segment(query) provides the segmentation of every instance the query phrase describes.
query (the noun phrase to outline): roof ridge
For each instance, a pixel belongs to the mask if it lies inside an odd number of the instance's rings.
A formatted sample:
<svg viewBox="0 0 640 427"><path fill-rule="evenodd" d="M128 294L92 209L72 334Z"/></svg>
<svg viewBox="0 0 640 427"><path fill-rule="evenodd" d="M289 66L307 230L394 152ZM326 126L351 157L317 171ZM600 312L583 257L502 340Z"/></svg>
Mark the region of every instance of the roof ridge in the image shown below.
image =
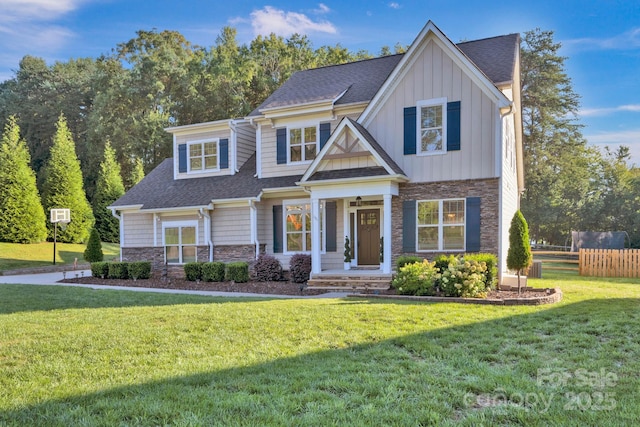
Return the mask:
<svg viewBox="0 0 640 427"><path fill-rule="evenodd" d="M498 38L513 36L520 36L520 34L518 33L511 33L507 34L499 35L487 37L473 40L468 40L456 43L454 44L457 46L464 44L478 42L485 41Z"/></svg>

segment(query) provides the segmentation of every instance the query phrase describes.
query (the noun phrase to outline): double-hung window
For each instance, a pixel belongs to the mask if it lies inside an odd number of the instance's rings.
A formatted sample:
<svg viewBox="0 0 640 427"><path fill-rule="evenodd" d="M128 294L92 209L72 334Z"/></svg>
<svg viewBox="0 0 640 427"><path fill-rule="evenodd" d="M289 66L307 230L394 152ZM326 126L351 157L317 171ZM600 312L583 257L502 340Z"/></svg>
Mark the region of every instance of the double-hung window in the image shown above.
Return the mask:
<svg viewBox="0 0 640 427"><path fill-rule="evenodd" d="M188 157L189 171L192 172L214 170L219 169L218 140L211 140L209 141L196 141L188 144Z"/></svg>
<svg viewBox="0 0 640 427"><path fill-rule="evenodd" d="M165 261L169 264L181 264L197 261L197 234L198 232L197 221L187 221L183 222L168 222L163 224L163 243L165 250Z"/></svg>
<svg viewBox="0 0 640 427"><path fill-rule="evenodd" d="M456 251L465 249L465 199L447 199L445 200L436 200L418 201L417 206L417 243L418 251Z"/></svg>
<svg viewBox="0 0 640 427"><path fill-rule="evenodd" d="M285 251L290 253L305 252L310 252L312 239L311 232L312 217L311 204L307 201L285 201L283 210L284 218ZM320 226L321 250L325 251L324 234L324 203L320 203Z"/></svg>
<svg viewBox="0 0 640 427"><path fill-rule="evenodd" d="M418 151L419 154L441 154L446 152L447 148L447 138L446 134L447 126L447 98L439 98L430 100L418 102L417 109L418 121L417 119Z"/></svg>
<svg viewBox="0 0 640 427"><path fill-rule="evenodd" d="M317 125L312 126L291 128L288 129L289 157L289 162L306 162L311 161L316 158L318 143L318 134L319 134Z"/></svg>

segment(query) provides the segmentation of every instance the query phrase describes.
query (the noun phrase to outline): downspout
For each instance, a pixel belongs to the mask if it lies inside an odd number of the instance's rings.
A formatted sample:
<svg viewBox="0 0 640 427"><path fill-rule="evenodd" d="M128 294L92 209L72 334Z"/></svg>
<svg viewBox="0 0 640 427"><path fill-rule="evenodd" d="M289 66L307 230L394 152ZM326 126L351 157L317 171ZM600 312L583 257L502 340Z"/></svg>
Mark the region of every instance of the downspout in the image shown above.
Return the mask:
<svg viewBox="0 0 640 427"><path fill-rule="evenodd" d="M205 232L204 230L206 243L209 247L209 262L213 262L213 243L211 239L211 217L209 213L202 208L200 208L199 211L201 215L205 218L204 224Z"/></svg>
<svg viewBox="0 0 640 427"><path fill-rule="evenodd" d="M117 215L116 213L116 209L115 208L111 208L111 210L112 216L119 220L120 245L120 262L124 261L123 260L123 257L122 252L123 254L124 233L124 229L121 215Z"/></svg>
<svg viewBox="0 0 640 427"><path fill-rule="evenodd" d="M229 126L231 130L231 144L233 148L231 149L232 157L232 174L238 173L237 150L237 128L235 120L229 120Z"/></svg>

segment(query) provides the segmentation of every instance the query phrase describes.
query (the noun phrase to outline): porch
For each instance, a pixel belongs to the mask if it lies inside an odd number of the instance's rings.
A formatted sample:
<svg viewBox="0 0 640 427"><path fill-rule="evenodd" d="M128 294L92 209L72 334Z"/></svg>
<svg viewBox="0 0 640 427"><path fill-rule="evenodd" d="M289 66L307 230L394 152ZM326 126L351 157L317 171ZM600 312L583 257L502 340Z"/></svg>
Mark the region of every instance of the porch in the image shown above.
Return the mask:
<svg viewBox="0 0 640 427"><path fill-rule="evenodd" d="M357 268L349 270L325 270L320 273L314 273L307 283L308 289L317 289L343 291L362 290L385 290L389 289L392 278L392 273L385 274L381 269L375 268Z"/></svg>

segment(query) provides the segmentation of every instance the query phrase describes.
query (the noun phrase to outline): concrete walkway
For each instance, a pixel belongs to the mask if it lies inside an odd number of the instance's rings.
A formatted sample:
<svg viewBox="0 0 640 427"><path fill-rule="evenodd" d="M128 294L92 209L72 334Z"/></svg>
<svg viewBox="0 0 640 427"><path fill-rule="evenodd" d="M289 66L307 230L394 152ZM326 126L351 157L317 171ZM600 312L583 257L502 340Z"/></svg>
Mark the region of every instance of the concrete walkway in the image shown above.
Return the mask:
<svg viewBox="0 0 640 427"><path fill-rule="evenodd" d="M306 299L313 298L342 298L347 296L349 292L330 292L319 295L304 296L264 294L254 293L231 292L188 290L138 287L108 286L87 284L65 283L57 283L64 278L62 272L46 273L16 275L0 276L0 284L54 285L58 286L79 287L100 290L108 289L111 290L120 290L138 292L148 292L172 294L180 294L197 295L217 297L232 297L273 298L289 299L302 298ZM85 276L88 277L92 274L89 269L65 273L67 278L72 278Z"/></svg>

